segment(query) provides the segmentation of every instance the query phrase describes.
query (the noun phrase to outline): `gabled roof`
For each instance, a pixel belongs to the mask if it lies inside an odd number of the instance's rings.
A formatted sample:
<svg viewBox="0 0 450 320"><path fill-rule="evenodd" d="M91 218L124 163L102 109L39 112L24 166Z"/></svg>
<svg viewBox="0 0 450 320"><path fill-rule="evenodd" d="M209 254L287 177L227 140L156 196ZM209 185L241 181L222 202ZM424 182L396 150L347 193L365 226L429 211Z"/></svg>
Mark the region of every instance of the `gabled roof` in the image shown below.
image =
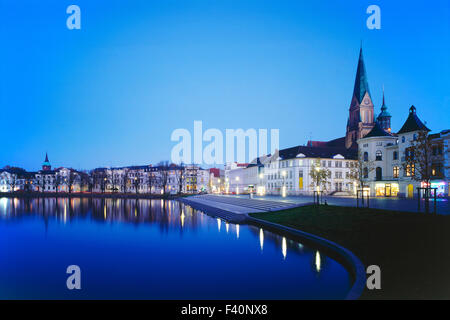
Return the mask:
<svg viewBox="0 0 450 320"><path fill-rule="evenodd" d="M361 46L360 50L357 70L355 80L353 96L357 99L359 103L361 103L367 91L370 97L370 92L368 84L368 80L365 67L362 51L362 47Z"/></svg>
<svg viewBox="0 0 450 320"><path fill-rule="evenodd" d="M378 121L377 121L371 131L366 135L362 138L378 137L382 137L386 136L388 137L392 137L393 135L383 129L380 125Z"/></svg>
<svg viewBox="0 0 450 320"><path fill-rule="evenodd" d="M432 131L426 127L421 121L416 114L416 108L412 105L409 110L409 115L407 119L402 127L398 133L399 134L405 133L422 130L428 131Z"/></svg>

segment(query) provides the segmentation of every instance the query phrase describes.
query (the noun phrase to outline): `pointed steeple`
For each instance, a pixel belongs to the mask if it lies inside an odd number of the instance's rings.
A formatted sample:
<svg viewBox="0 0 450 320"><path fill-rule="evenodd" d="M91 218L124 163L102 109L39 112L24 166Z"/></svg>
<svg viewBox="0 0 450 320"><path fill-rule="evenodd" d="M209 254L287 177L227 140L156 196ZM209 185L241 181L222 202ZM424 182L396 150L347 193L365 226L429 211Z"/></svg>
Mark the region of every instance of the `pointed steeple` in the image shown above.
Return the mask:
<svg viewBox="0 0 450 320"><path fill-rule="evenodd" d="M45 171L50 171L51 169L51 165L48 159L48 155L46 151L46 153L45 160L43 164L42 165L42 170Z"/></svg>
<svg viewBox="0 0 450 320"><path fill-rule="evenodd" d="M383 94L381 112L378 116L377 119L377 121L383 129L389 132L391 131L391 115L387 111L387 107L385 103L385 98L384 89L384 85L383 87Z"/></svg>
<svg viewBox="0 0 450 320"><path fill-rule="evenodd" d="M361 45L360 50L358 64L355 80L353 96L358 100L358 103L361 103L366 93L370 96L370 92L368 84L368 80L363 57L362 47Z"/></svg>

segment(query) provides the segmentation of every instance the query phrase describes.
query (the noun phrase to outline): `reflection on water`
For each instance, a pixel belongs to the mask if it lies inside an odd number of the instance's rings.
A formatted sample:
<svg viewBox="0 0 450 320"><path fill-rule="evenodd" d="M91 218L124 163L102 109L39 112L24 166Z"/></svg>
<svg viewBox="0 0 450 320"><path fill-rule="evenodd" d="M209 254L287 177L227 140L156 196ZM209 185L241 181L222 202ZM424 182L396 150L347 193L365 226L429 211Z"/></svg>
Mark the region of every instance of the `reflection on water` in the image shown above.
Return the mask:
<svg viewBox="0 0 450 320"><path fill-rule="evenodd" d="M260 228L259 231L259 238L261 251L263 251L264 241L264 233L262 228Z"/></svg>
<svg viewBox="0 0 450 320"><path fill-rule="evenodd" d="M316 270L319 274L321 267L321 259L319 251L317 251L315 257L315 262Z"/></svg>
<svg viewBox="0 0 450 320"><path fill-rule="evenodd" d="M54 257L66 257L68 262L79 259L97 273L95 281L100 281L105 273L112 277L122 276L128 279L119 286L123 291L113 295L114 290L105 292L100 285L89 292L96 297L124 297L169 298L301 298L344 297L349 285L348 271L332 259L295 241L268 231L252 226L225 223L225 233L221 232L222 220L212 218L177 201L138 199L64 198L12 199L0 198L0 234L5 237L25 239L30 238L28 242L15 250L11 247L19 243L11 242L7 252L10 263L6 265L0 264L0 269L10 270L12 280L17 270L12 263L26 257L30 265L58 263ZM158 291L135 289L142 279L146 279L158 287ZM99 264L103 265L105 259L115 265L114 269L99 268ZM261 292L261 276L268 282L267 292ZM122 270L128 263L138 270L133 275L127 270ZM85 249L77 255L77 249L73 249L75 258L68 249L85 245ZM48 237L41 238L37 230L43 227ZM149 275L148 270L159 269L159 275ZM147 253L134 253L142 245ZM221 278L210 283L210 275ZM237 293L235 287L247 288ZM159 288L160 282L164 282L165 289ZM140 227L131 231L127 226ZM130 287L135 278L140 280ZM101 260L97 255L101 247ZM51 293L60 298L61 293ZM253 250L259 244L260 250ZM4 280L0 274L0 284ZM122 260L125 251L127 258ZM41 253L37 258L35 252ZM51 270L52 265L45 268ZM229 287L232 282L235 286Z"/></svg>

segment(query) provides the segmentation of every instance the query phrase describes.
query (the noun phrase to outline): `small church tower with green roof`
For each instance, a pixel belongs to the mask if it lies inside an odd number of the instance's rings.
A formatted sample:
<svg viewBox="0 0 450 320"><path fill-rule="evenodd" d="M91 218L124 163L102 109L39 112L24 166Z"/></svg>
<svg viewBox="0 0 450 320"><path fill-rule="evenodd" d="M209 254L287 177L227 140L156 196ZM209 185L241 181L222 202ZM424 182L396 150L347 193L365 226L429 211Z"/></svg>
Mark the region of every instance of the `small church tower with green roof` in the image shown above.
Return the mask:
<svg viewBox="0 0 450 320"><path fill-rule="evenodd" d="M384 89L383 92L383 97L381 111L377 118L377 122L380 124L381 128L390 133L391 131L391 115L387 111L387 107L385 103Z"/></svg>
<svg viewBox="0 0 450 320"><path fill-rule="evenodd" d="M347 123L345 142L346 149L357 147L356 141L366 135L374 126L374 107L370 93L366 71L361 46L360 50L358 64L355 81L353 94L349 110L349 117Z"/></svg>
<svg viewBox="0 0 450 320"><path fill-rule="evenodd" d="M45 161L43 162L42 166L42 170L45 171L51 171L51 165L48 159L48 154L46 153Z"/></svg>

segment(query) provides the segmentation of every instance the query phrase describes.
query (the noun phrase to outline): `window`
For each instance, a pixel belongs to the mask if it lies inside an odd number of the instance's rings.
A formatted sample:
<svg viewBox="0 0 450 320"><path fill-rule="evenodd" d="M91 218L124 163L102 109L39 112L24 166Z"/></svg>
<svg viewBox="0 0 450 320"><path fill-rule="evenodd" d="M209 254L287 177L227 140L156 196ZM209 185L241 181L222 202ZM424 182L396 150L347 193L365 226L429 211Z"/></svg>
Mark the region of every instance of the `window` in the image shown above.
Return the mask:
<svg viewBox="0 0 450 320"><path fill-rule="evenodd" d="M393 169L393 176L394 178L398 178L399 176L399 168L398 166L394 166Z"/></svg>
<svg viewBox="0 0 450 320"><path fill-rule="evenodd" d="M399 152L395 151L393 153L393 160L398 160L398 153Z"/></svg>
<svg viewBox="0 0 450 320"><path fill-rule="evenodd" d="M368 160L368 152L364 152L363 158L366 163Z"/></svg>
<svg viewBox="0 0 450 320"><path fill-rule="evenodd" d="M368 169L366 166L363 170L363 177L367 179L368 177Z"/></svg>
<svg viewBox="0 0 450 320"><path fill-rule="evenodd" d="M417 134L414 133L413 136L413 141L416 141L417 139Z"/></svg>
<svg viewBox="0 0 450 320"><path fill-rule="evenodd" d="M376 159L374 160L378 161L382 161L382 153L379 149L377 152L376 150Z"/></svg>
<svg viewBox="0 0 450 320"><path fill-rule="evenodd" d="M406 142L405 141L405 136L402 136L402 143Z"/></svg>
<svg viewBox="0 0 450 320"><path fill-rule="evenodd" d="M405 175L408 176L414 176L415 172L415 165L413 164L407 164L406 166Z"/></svg>
<svg viewBox="0 0 450 320"><path fill-rule="evenodd" d="M376 179L377 181L381 181L382 179L382 169L381 167L377 167L376 170Z"/></svg>

